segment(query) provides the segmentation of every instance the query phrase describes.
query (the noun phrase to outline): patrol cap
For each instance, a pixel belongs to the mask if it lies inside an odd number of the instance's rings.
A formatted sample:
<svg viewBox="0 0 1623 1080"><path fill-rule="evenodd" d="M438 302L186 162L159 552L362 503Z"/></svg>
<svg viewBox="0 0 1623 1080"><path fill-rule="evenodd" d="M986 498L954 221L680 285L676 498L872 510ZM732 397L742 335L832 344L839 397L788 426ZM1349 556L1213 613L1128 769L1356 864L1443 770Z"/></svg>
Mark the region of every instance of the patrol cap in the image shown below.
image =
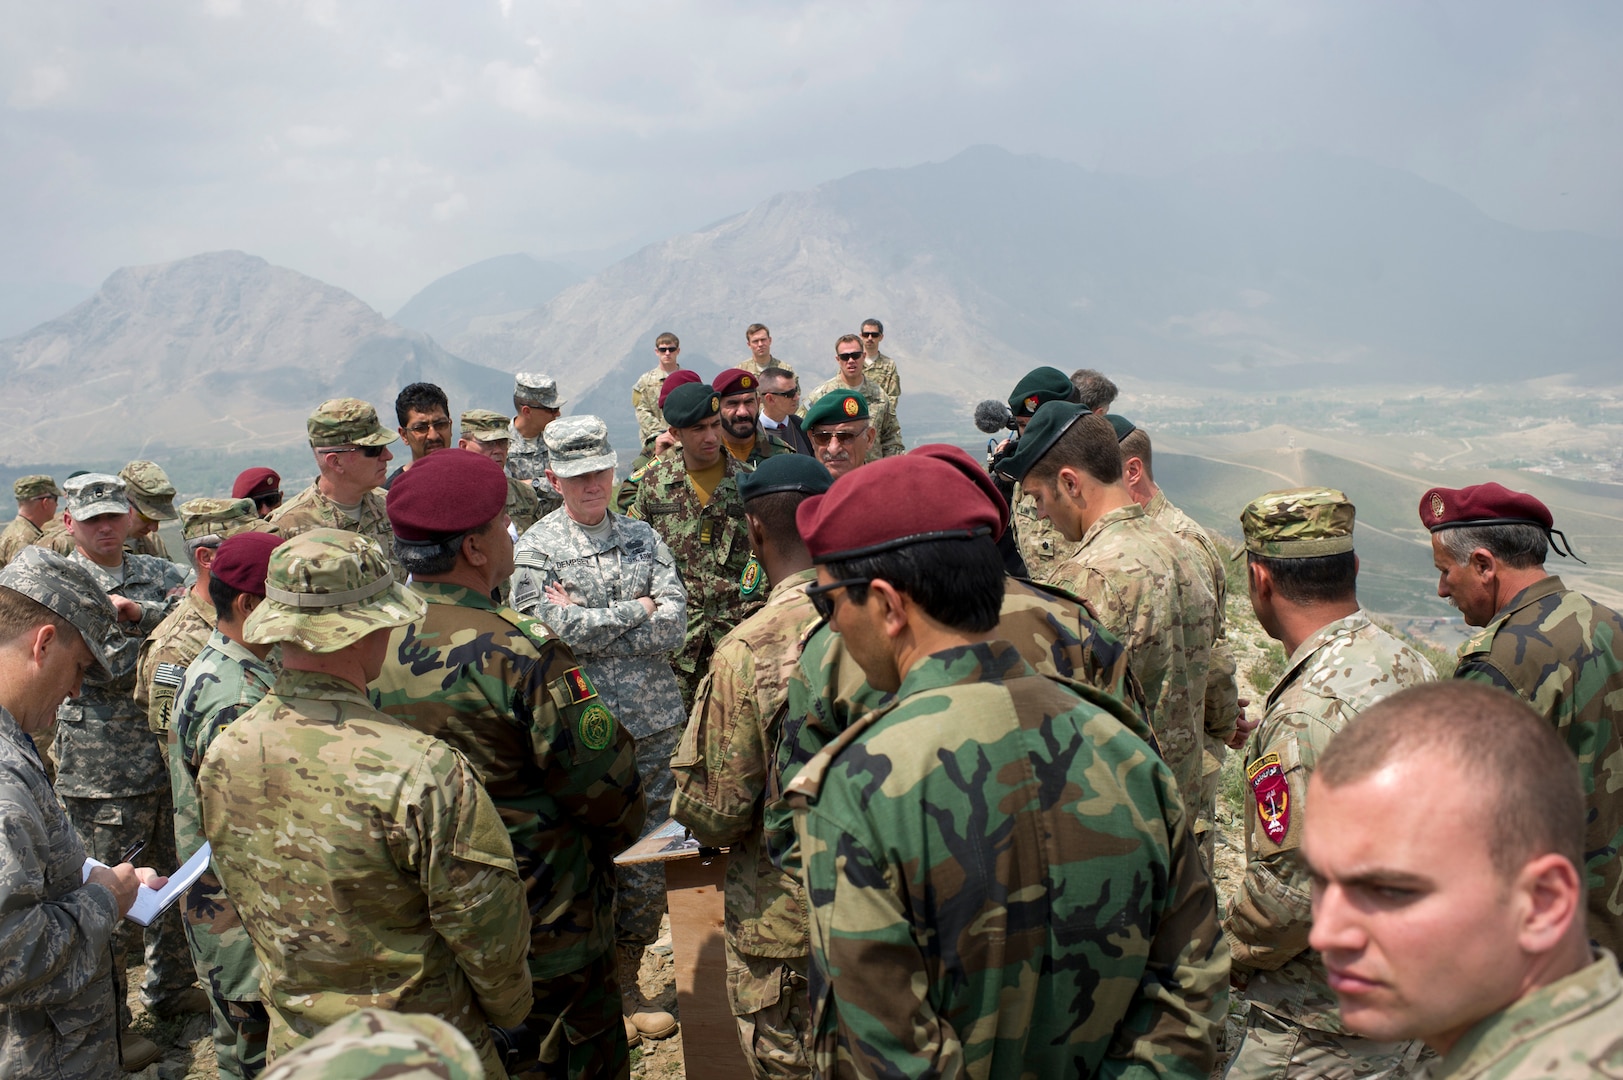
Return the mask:
<svg viewBox="0 0 1623 1080"><path fill-rule="evenodd" d="M1577 558L1563 532L1553 527L1553 515L1547 506L1532 495L1511 490L1494 481L1458 489L1434 487L1422 495L1419 512L1422 523L1433 533L1452 528L1517 524L1533 525L1544 531L1553 549L1562 556Z"/></svg>
<svg viewBox="0 0 1623 1080"><path fill-rule="evenodd" d="M217 542L242 531L270 531L273 527L258 516L257 509L252 499L197 498L182 504L179 510L183 539L188 542L212 538Z"/></svg>
<svg viewBox="0 0 1623 1080"><path fill-rule="evenodd" d="M669 393L663 407L664 418L669 426L677 428L693 427L710 417L719 415L719 395L708 385L696 381L678 386Z"/></svg>
<svg viewBox="0 0 1623 1080"><path fill-rule="evenodd" d="M314 448L337 446L376 446L385 445L397 439L397 435L379 423L376 411L369 403L353 398L336 398L324 402L312 413L307 422L310 445Z"/></svg>
<svg viewBox="0 0 1623 1080"><path fill-rule="evenodd" d="M820 495L827 491L833 482L831 474L820 461L802 454L779 454L762 460L753 472L742 473L736 477L737 490L743 501L781 492L797 492L809 495Z"/></svg>
<svg viewBox="0 0 1623 1080"><path fill-rule="evenodd" d="M62 493L52 476L41 474L22 476L13 483L14 495L18 502L49 496L59 497Z"/></svg>
<svg viewBox="0 0 1623 1080"><path fill-rule="evenodd" d="M355 643L376 630L393 628L414 621L426 611L426 602L396 580L381 548L369 537L341 530L323 528L306 532L277 546L269 558L264 600L244 623L244 639L255 644L289 642L316 653L331 653ZM427 463L449 450L424 457Z"/></svg>
<svg viewBox="0 0 1623 1080"><path fill-rule="evenodd" d="M267 467L252 467L239 474L232 487L232 495L234 499L248 498L253 499L278 494L280 490L280 476L276 471Z"/></svg>
<svg viewBox="0 0 1623 1080"><path fill-rule="evenodd" d="M1025 430L1015 444L1015 450L998 465L998 473L1018 483L1053 447L1064 433L1083 416L1091 413L1080 404L1059 400L1050 400L1037 407Z"/></svg>
<svg viewBox="0 0 1623 1080"><path fill-rule="evenodd" d="M796 510L797 528L815 562L831 562L866 556L921 542L995 535L1002 522L994 504L985 497L984 485L953 462L936 456L911 453L878 460L842 476L825 494L807 497ZM918 498L920 492L930 492L930 498ZM992 482L981 469L986 486Z"/></svg>
<svg viewBox="0 0 1623 1080"><path fill-rule="evenodd" d="M808 409L802 420L802 429L808 431L817 426L870 419L869 406L866 396L854 391L840 391L827 393L819 397Z"/></svg>
<svg viewBox="0 0 1623 1080"><path fill-rule="evenodd" d="M558 477L574 477L617 467L617 457L610 445L606 425L601 418L589 414L559 418L548 425L543 433L543 440L548 451L550 467Z"/></svg>
<svg viewBox="0 0 1623 1080"><path fill-rule="evenodd" d="M125 482L127 499L137 511L150 520L174 520L178 515L173 502L176 491L163 469L153 461L137 460L127 464L118 475Z"/></svg>
<svg viewBox="0 0 1623 1080"><path fill-rule="evenodd" d="M662 409L670 393L677 387L683 385L703 382L698 373L688 369L679 369L666 377L662 382L657 402L658 406Z"/></svg>
<svg viewBox="0 0 1623 1080"><path fill-rule="evenodd" d="M129 508L124 481L114 475L95 473L84 473L68 479L63 486L66 502L66 510L75 520L84 520L101 515L128 512Z"/></svg>
<svg viewBox="0 0 1623 1080"><path fill-rule="evenodd" d="M1118 443L1122 441L1137 429L1135 424L1123 416L1114 413L1105 415L1105 419L1110 423L1116 435Z"/></svg>
<svg viewBox="0 0 1623 1080"><path fill-rule="evenodd" d="M483 528L503 511L509 490L504 469L491 459L470 450L451 447L426 456L401 473L390 488L386 500L387 513L397 541L406 544L438 545L453 537Z"/></svg>
<svg viewBox="0 0 1623 1080"><path fill-rule="evenodd" d="M106 593L84 567L44 547L32 545L25 548L0 571L0 584L34 600L70 623L79 634L102 673L109 676L113 674L104 643L117 636L115 610Z"/></svg>
<svg viewBox="0 0 1623 1080"><path fill-rule="evenodd" d="M556 380L547 375L535 373L518 373L515 377L514 397L518 402L535 407L558 409L565 403L558 395Z"/></svg>
<svg viewBox="0 0 1623 1080"><path fill-rule="evenodd" d="M724 397L736 394L757 392L759 383L758 376L740 368L735 367L726 369L719 373L713 381L712 386L717 393Z"/></svg>
<svg viewBox="0 0 1623 1080"><path fill-rule="evenodd" d="M957 446L944 444L925 444L908 451L908 455L934 458L951 464L967 476L981 489L981 493L990 501L998 517L998 524L993 534L994 539L1001 539L1009 518L1009 504L987 472L968 452Z"/></svg>
<svg viewBox="0 0 1623 1080"><path fill-rule="evenodd" d="M1053 401L1070 401L1075 393L1075 388L1067 374L1049 365L1033 369L1021 378L1008 399L1009 407L1016 418L1031 417L1042 404Z"/></svg>
<svg viewBox="0 0 1623 1080"><path fill-rule="evenodd" d="M264 597L270 554L285 541L275 534L262 531L245 531L229 537L221 543L210 566L210 575L242 593Z"/></svg>
<svg viewBox="0 0 1623 1080"><path fill-rule="evenodd" d="M483 443L510 440L509 418L501 413L486 409L470 409L462 413L459 419L461 436Z"/></svg>
<svg viewBox="0 0 1623 1080"><path fill-rule="evenodd" d="M1240 519L1245 541L1244 550L1267 558L1282 559L1317 557L1351 552L1354 548L1353 536L1355 507L1341 490L1322 487L1301 487L1271 492L1252 501L1243 509Z"/></svg>
<svg viewBox="0 0 1623 1080"><path fill-rule="evenodd" d="M462 1033L440 1017L426 1013L402 1013L369 1007L342 1017L292 1051L278 1054L276 1061L261 1076L262 1080L475 1080L487 1075L477 1053Z"/></svg>

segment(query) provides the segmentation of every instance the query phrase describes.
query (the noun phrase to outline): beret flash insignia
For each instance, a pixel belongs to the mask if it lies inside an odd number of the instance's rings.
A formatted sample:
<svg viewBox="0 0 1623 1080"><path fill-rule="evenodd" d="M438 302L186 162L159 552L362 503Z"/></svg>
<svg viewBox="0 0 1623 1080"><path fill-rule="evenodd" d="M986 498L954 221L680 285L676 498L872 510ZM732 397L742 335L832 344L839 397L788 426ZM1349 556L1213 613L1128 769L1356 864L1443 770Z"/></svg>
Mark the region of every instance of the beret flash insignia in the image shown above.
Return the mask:
<svg viewBox="0 0 1623 1080"><path fill-rule="evenodd" d="M740 380L740 386L746 389L751 388L754 384L750 376L744 375Z"/></svg>
<svg viewBox="0 0 1623 1080"><path fill-rule="evenodd" d="M1037 408L1039 403L1039 399L1037 395L1029 395L1024 402L1024 407L1027 412L1034 412Z"/></svg>
<svg viewBox="0 0 1623 1080"><path fill-rule="evenodd" d="M1433 492L1430 501L1430 507L1433 514L1434 518L1440 519L1444 516L1445 510L1444 502L1439 493Z"/></svg>
<svg viewBox="0 0 1623 1080"><path fill-rule="evenodd" d="M847 397L843 403L843 411L849 416L855 417L860 410L860 408L855 398Z"/></svg>

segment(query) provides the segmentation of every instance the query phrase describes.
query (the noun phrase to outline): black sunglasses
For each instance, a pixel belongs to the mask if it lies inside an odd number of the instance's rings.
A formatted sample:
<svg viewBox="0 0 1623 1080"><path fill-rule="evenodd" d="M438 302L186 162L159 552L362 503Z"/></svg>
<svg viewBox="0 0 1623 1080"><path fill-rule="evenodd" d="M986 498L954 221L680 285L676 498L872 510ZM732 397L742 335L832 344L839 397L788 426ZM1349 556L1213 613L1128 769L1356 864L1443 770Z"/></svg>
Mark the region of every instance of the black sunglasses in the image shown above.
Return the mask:
<svg viewBox="0 0 1623 1080"><path fill-rule="evenodd" d="M845 352L837 353L837 358L842 361L849 361L859 359L864 356L864 352Z"/></svg>
<svg viewBox="0 0 1623 1080"><path fill-rule="evenodd" d="M252 497L257 507L264 509L273 509L279 507L283 501L283 494L279 492Z"/></svg>
<svg viewBox="0 0 1623 1080"><path fill-rule="evenodd" d="M386 449L384 445L358 447L328 447L322 452L331 453L358 452L363 453L365 457L374 459L380 457Z"/></svg>
<svg viewBox="0 0 1623 1080"><path fill-rule="evenodd" d="M857 586L866 586L872 582L873 578L849 578L834 581L825 585L810 586L806 591L806 595L821 618L828 619L832 617L835 603L829 594L839 589Z"/></svg>
<svg viewBox="0 0 1623 1080"><path fill-rule="evenodd" d="M868 332L870 331L862 331L860 336L864 338L877 338L882 337L882 332L878 331Z"/></svg>
<svg viewBox="0 0 1623 1080"><path fill-rule="evenodd" d="M657 346L656 351L660 353L673 353L679 351L679 346Z"/></svg>
<svg viewBox="0 0 1623 1080"><path fill-rule="evenodd" d="M785 391L761 391L762 396L780 396L789 399L797 398L800 394L800 390L798 386L793 389Z"/></svg>

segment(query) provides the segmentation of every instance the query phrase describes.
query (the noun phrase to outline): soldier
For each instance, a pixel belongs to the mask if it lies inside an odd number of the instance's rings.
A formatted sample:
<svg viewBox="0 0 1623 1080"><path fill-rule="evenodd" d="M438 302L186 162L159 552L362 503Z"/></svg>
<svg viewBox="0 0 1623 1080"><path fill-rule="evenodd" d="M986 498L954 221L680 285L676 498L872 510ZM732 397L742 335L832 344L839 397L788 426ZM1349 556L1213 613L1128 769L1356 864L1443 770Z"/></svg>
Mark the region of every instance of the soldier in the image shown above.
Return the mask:
<svg viewBox="0 0 1623 1080"><path fill-rule="evenodd" d="M461 414L458 448L475 452L494 461L505 469L509 445L508 418L492 410L472 409ZM540 500L532 485L508 475L508 495L504 509L509 518L514 539L521 536L542 517Z"/></svg>
<svg viewBox="0 0 1623 1080"><path fill-rule="evenodd" d="M627 514L635 501L637 491L644 473L656 458L668 455L674 450L677 444L674 432L666 425L632 462L627 478L620 483L614 498L614 508L618 513ZM662 412L667 397L677 386L703 382L696 372L684 368L667 375L659 390L657 404Z"/></svg>
<svg viewBox="0 0 1623 1080"><path fill-rule="evenodd" d="M1590 946L1584 927L1584 801L1580 772L1556 732L1510 694L1488 686L1453 683L1416 687L1388 697L1349 723L1324 752L1307 789L1311 807L1302 848L1314 876L1311 946L1322 955L1347 1028L1377 1041L1421 1039L1444 1058L1428 1067L1433 1080L1529 1080L1534 1077L1614 1077L1623 1047L1623 987L1614 953Z"/></svg>
<svg viewBox="0 0 1623 1080"><path fill-rule="evenodd" d="M173 501L177 493L163 469L153 461L136 460L127 464L117 475L125 482L127 497L131 505L131 527L125 548L132 553L171 559L168 550L158 531L161 522L174 520L178 517Z"/></svg>
<svg viewBox="0 0 1623 1080"><path fill-rule="evenodd" d="M260 517L268 518L283 502L279 473L267 467L254 467L241 472L232 485L232 499L248 498L253 501Z"/></svg>
<svg viewBox="0 0 1623 1080"><path fill-rule="evenodd" d="M1201 806L1205 701L1212 644L1216 637L1217 605L1200 569L1181 542L1147 516L1124 487L1118 438L1109 421L1074 404L1055 401L1038 407L1015 452L1002 461L1000 470L1034 498L1037 515L1050 517L1067 540L1080 543L1076 556L1053 572L1061 585L1084 601L1100 622L1125 643L1131 668L1143 686L1160 750L1177 778L1186 806Z"/></svg>
<svg viewBox="0 0 1623 1080"><path fill-rule="evenodd" d="M65 522L76 546L68 559L89 573L109 596L119 615L112 635L105 641L111 673L90 672L79 697L63 703L58 711L56 790L89 855L113 865L137 842L145 845L145 856L157 867L177 866L168 776L159 741L150 731L145 713L133 700L140 646L174 606L185 580L179 567L163 558L125 553L123 545L132 521L123 480L104 474L86 474L67 480ZM135 923L121 922L112 935L116 975L122 980L131 938L144 941L147 972L141 996L149 1011L163 1017L208 1010L208 997L197 989L178 912L170 910L142 931ZM122 993L119 998L122 1038L129 1048L138 1037L128 1031L130 1016Z"/></svg>
<svg viewBox="0 0 1623 1080"><path fill-rule="evenodd" d="M880 352L880 344L884 338L883 324L877 319L867 319L861 325L860 336L864 351L865 376L884 389L898 408L901 389L899 373L894 360Z"/></svg>
<svg viewBox="0 0 1623 1080"><path fill-rule="evenodd" d="M655 339L656 366L639 377L632 389L632 402L638 425L641 444L645 447L666 428L660 410L659 397L662 385L667 377L679 369L680 342L677 336L669 332L663 332Z"/></svg>
<svg viewBox="0 0 1623 1080"><path fill-rule="evenodd" d="M760 401L758 391L759 381L757 376L738 368L730 368L719 373L711 384L720 398L721 429L724 448L735 460L753 465L773 455L792 453L792 448L779 439L762 431L759 424Z"/></svg>
<svg viewBox="0 0 1623 1080"><path fill-rule="evenodd" d="M752 548L772 588L766 604L719 643L672 766L677 782L671 813L704 845L730 848L725 882L727 989L746 1059L759 1080L809 1078L810 1004L807 991L809 945L804 892L794 877L772 865L763 834L764 799L791 675L798 659L800 642L821 619L805 594L817 575L795 524L794 511L807 496L825 493L833 481L826 468L802 455L785 455L770 460L738 481Z"/></svg>
<svg viewBox="0 0 1623 1080"><path fill-rule="evenodd" d="M406 385L396 396L395 407L398 423L397 433L411 453L411 459L388 476L382 486L387 491L405 470L431 453L449 446L452 433L447 397L441 388L431 383L417 382Z"/></svg>
<svg viewBox="0 0 1623 1080"><path fill-rule="evenodd" d="M516 553L512 587L515 608L549 626L574 651L591 681L635 743L635 764L648 805L643 836L667 821L673 787L670 765L684 715L681 693L670 663L671 653L682 646L688 621L686 596L671 551L647 523L612 513L606 508L616 462L602 419L585 415L559 421L547 430L553 482L565 503L523 538ZM626 1038L635 1045L642 1037L663 1038L675 1031L675 1018L643 999L638 976L646 947L656 942L666 905L663 871L656 863L614 867L618 888L614 919Z"/></svg>
<svg viewBox="0 0 1623 1080"><path fill-rule="evenodd" d="M1013 504L1013 518L1017 548L1031 580L1045 584L1056 584L1058 568L1073 559L1080 545L1067 541L1049 518L1038 516L1034 500L1028 495L1014 491L1012 486L1005 494ZM1070 380L1056 367L1040 367L1029 372L1017 383L1008 403L1019 433L1023 434L1037 408L1051 401L1076 401L1076 391ZM998 459L1014 451L1018 441L1006 441L997 450Z"/></svg>
<svg viewBox="0 0 1623 1080"><path fill-rule="evenodd" d="M88 865L83 845L61 809L28 736L52 721L59 703L78 690L87 671L111 672L103 642L115 634L115 611L95 579L78 566L42 547L25 548L0 574L0 817L5 827L0 830L0 1076L57 1076L67 1080L101 1080L117 1073L120 1064L116 1004L118 989L109 966L111 933L134 902L141 881L160 888L166 880L121 860L117 866ZM142 1069L160 1056L161 1048L137 1035L124 1045L123 1066L130 1070Z"/></svg>
<svg viewBox="0 0 1623 1080"><path fill-rule="evenodd" d="M514 1025L526 1017L533 997L524 959L531 923L505 825L467 760L452 747L370 707L365 689L384 664L390 630L423 616L425 602L396 581L381 550L366 536L317 528L286 541L270 556L265 601L245 620L244 640L256 644L281 643L283 669L267 697L216 735L197 775L204 826L218 875L254 943L270 1025L270 1059L292 1049L333 1021L368 1005L437 1015L455 1025L477 1050L489 1077L506 1077L487 1024Z"/></svg>
<svg viewBox="0 0 1623 1080"><path fill-rule="evenodd" d="M861 338L848 334L840 337L836 343L837 372L835 376L812 391L803 403L808 415L820 398L827 394L859 394L866 402L878 440L870 447L867 460L871 461L904 453L905 448L893 399L874 381L865 374ZM808 422L805 426L809 432L812 427Z"/></svg>
<svg viewBox="0 0 1623 1080"><path fill-rule="evenodd" d="M761 604L759 584L747 596L740 582L751 559L735 477L747 469L721 450L719 396L708 386L700 383L677 386L669 395L663 412L679 443L679 450L652 463L642 476L629 516L649 523L671 551L687 593L685 638L673 664L681 693L683 716L691 709L694 692L707 667L716 643Z"/></svg>
<svg viewBox="0 0 1623 1080"><path fill-rule="evenodd" d="M167 742L172 709L187 666L202 650L216 624L216 610L210 598L211 562L222 540L238 532L269 530L249 499L191 499L180 508L186 552L197 576L175 607L140 646L133 700L146 716L150 730Z"/></svg>
<svg viewBox="0 0 1623 1080"><path fill-rule="evenodd" d="M61 493L53 478L47 475L36 474L19 478L14 484L14 492L19 508L18 515L0 535L0 567L6 566L25 546L48 541L51 536L62 533L63 527L56 513Z"/></svg>
<svg viewBox="0 0 1623 1080"><path fill-rule="evenodd" d="M344 1017L284 1057L264 1075L264 1080L311 1080L317 1078L352 1080L486 1080L478 1053L456 1029L433 1015L395 1013L369 1007Z"/></svg>
<svg viewBox="0 0 1623 1080"><path fill-rule="evenodd" d="M392 540L382 495L377 493L393 455L387 447L397 436L382 427L372 406L355 398L337 398L322 403L309 418L306 429L320 475L311 484L268 518L282 536L291 538L318 527L353 531L371 538L387 551Z"/></svg>
<svg viewBox="0 0 1623 1080"><path fill-rule="evenodd" d="M242 529L219 544L207 575L210 608L219 614L199 655L186 668L169 731L169 765L178 858L188 861L205 843L197 780L202 759L218 733L265 698L281 668L273 645L246 642L242 633L247 618L263 600L270 553L283 541L272 533ZM210 869L186 892L183 918L197 979L209 990L217 1064L222 1077L250 1080L264 1068L270 1019L260 996L260 970L250 939L216 874Z"/></svg>
<svg viewBox="0 0 1623 1080"><path fill-rule="evenodd" d="M1306 946L1311 923L1309 871L1299 856L1309 778L1331 737L1361 711L1398 690L1435 679L1435 671L1420 654L1374 624L1357 603L1357 560L1353 548L1354 507L1340 490L1299 488L1269 493L1249 503L1241 515L1252 607L1264 631L1281 643L1288 657L1285 673L1269 695L1263 718L1246 745L1246 872L1228 906L1224 927L1233 959L1234 983L1252 1004L1244 1036L1225 1074L1227 1080L1268 1077L1400 1077L1408 1074L1422 1048L1417 1044L1374 1042L1348 1034L1340 1021L1320 957Z"/></svg>
<svg viewBox="0 0 1623 1080"><path fill-rule="evenodd" d="M980 1077L1085 1076L1131 1069L1204 1079L1215 1060L1215 1037L1227 1006L1227 956L1220 948L1213 894L1173 777L1151 748L1108 713L1026 665L1012 644L994 638L1006 576L992 536L1002 525L987 474L938 457L910 455L873 464L800 505L796 521L819 571L810 595L886 702L853 723L801 771L787 793L804 835L813 960L823 981L813 1039L818 1074L889 1074L901 1063L932 1075L971 1069Z"/></svg>
<svg viewBox="0 0 1623 1080"><path fill-rule="evenodd" d="M1118 395L1118 390L1116 384L1097 370L1086 368L1079 368L1071 374L1070 379L1077 393L1076 401L1090 411L1101 414L1106 414Z"/></svg>
<svg viewBox="0 0 1623 1080"><path fill-rule="evenodd" d="M758 376L768 367L776 367L793 372L792 366L771 354L771 335L769 329L763 324L753 323L746 330L746 341L750 349L750 356L739 363L738 367Z"/></svg>
<svg viewBox="0 0 1623 1080"><path fill-rule="evenodd" d="M400 559L412 576L412 589L427 604L424 614L393 632L382 671L371 684L378 707L420 732L444 740L467 757L506 822L530 909L529 972L536 997L524 1023L548 1051L549 1072L574 1077L625 1076L629 1056L614 983L616 959L613 949L614 854L634 841L646 815L631 735L606 704L569 646L540 622L490 601L491 590L509 579L515 565L504 509L508 478L491 460L459 449L434 455L410 471L391 491L388 504Z"/></svg>
<svg viewBox="0 0 1623 1080"><path fill-rule="evenodd" d="M561 506L561 497L546 480L545 473L548 463L546 447L542 437L546 426L561 416L561 407L565 402L559 398L556 381L549 376L531 373L520 373L515 376L514 402L515 414L510 424L508 455L505 468L508 475L530 483L539 498L542 517Z"/></svg>
<svg viewBox="0 0 1623 1080"><path fill-rule="evenodd" d="M817 459L837 479L866 463L877 459L873 450L877 440L877 432L872 422L867 399L859 392L843 392L835 394L826 394L807 411L801 423Z"/></svg>
<svg viewBox="0 0 1623 1080"><path fill-rule="evenodd" d="M776 367L767 369L760 374L760 427L763 432L777 437L797 453L814 457L814 451L803 429L802 422L798 414L800 391L798 377L792 372Z"/></svg>
<svg viewBox="0 0 1623 1080"><path fill-rule="evenodd" d="M1439 579L1438 594L1458 608L1468 625L1482 628L1460 648L1454 678L1485 682L1511 691L1545 717L1577 755L1586 793L1588 929L1595 942L1617 954L1623 953L1623 729L1616 716L1623 697L1623 617L1567 587L1543 566L1553 535L1562 539L1557 554L1571 554L1546 505L1531 496L1489 483L1460 489L1433 488L1420 499L1420 517L1428 529Z"/></svg>

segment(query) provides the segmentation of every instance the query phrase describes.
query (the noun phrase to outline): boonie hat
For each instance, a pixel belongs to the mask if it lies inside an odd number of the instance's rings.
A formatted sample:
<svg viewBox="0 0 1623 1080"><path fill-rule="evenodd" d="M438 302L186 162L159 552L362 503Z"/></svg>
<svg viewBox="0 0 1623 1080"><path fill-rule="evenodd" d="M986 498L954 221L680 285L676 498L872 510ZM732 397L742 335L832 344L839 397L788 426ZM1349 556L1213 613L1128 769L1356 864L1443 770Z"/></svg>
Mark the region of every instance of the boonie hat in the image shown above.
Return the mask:
<svg viewBox="0 0 1623 1080"><path fill-rule="evenodd" d="M349 646L376 630L405 625L426 612L426 602L395 579L389 564L377 542L356 533L323 527L285 541L272 552L268 566L264 600L244 624L244 639L255 644L290 642L315 653L330 653ZM421 460L433 462L438 453Z"/></svg>

